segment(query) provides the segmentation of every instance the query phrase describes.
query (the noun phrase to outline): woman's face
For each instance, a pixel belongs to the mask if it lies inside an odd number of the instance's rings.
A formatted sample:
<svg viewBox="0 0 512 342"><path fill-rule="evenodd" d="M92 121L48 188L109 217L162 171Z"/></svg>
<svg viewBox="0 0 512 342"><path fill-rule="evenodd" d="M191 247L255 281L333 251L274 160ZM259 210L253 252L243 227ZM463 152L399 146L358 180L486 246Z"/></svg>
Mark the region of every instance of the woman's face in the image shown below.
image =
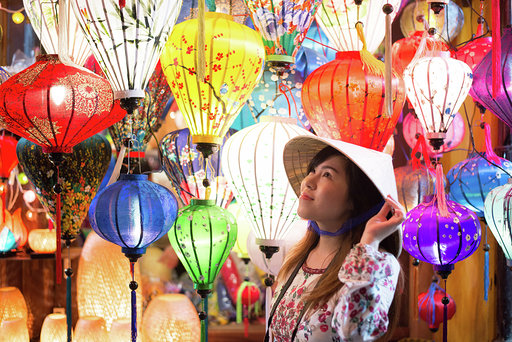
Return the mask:
<svg viewBox="0 0 512 342"><path fill-rule="evenodd" d="M341 156L334 155L328 158L311 171L304 179L301 184L301 195L299 199L298 214L302 218L316 221L320 228L324 230L332 230L336 231L348 218L349 211L352 209L352 205L348 198L348 184L346 172L346 165L347 161Z"/></svg>

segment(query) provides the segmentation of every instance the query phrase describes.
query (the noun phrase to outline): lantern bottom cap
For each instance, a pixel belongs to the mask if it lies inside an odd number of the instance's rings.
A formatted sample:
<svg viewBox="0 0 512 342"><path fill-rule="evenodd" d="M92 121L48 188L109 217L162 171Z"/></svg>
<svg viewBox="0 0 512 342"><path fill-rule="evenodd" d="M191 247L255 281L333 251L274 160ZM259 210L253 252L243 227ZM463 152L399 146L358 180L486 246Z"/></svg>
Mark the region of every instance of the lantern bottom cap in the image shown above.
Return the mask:
<svg viewBox="0 0 512 342"><path fill-rule="evenodd" d="M146 248L136 248L122 247L122 253L124 253L126 257L130 259L131 262L134 262L144 254L145 254L146 250Z"/></svg>

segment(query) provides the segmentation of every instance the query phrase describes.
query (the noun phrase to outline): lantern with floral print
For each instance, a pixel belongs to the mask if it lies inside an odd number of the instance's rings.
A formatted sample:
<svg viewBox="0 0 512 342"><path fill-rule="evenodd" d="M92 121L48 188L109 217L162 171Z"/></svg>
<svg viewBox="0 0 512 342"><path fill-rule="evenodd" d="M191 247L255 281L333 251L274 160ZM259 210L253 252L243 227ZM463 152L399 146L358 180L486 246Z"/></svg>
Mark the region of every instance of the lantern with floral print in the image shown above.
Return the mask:
<svg viewBox="0 0 512 342"><path fill-rule="evenodd" d="M66 65L60 62L57 55L39 55L35 64L13 76L0 85L0 126L3 122L6 129L27 139L43 147L43 153L71 153L74 146L80 142L105 129L124 116L125 112L120 109L114 110L113 93L108 81L103 78L86 71Z"/></svg>
<svg viewBox="0 0 512 342"><path fill-rule="evenodd" d="M40 40L47 54L58 54L62 48L58 45L61 41L59 37L60 32L59 27L59 22L62 18L62 13L59 19L59 8L63 3L66 7L66 20L65 39L61 42L65 43L64 50L76 65L83 66L86 60L91 53L91 50L84 34L71 8L70 0L63 1L59 0L23 0L24 7L33 29Z"/></svg>
<svg viewBox="0 0 512 342"><path fill-rule="evenodd" d="M197 58L198 50L198 19L192 19L176 25L166 45L161 57L162 66L179 109L183 115L192 136L192 141L205 158L212 154L222 142L223 138L261 76L264 59L264 51L261 38L256 31L233 21L231 16L221 13L207 12L205 16L205 56L209 56L204 65L204 78L200 79L198 72Z"/></svg>
<svg viewBox="0 0 512 342"><path fill-rule="evenodd" d="M426 41L426 49L428 50L449 51L449 46L443 41L431 38L431 36L427 35L425 31L416 31L409 36L396 41L392 46L392 59L393 67L398 74L402 75L405 69L413 59L420 45L422 39L425 37Z"/></svg>
<svg viewBox="0 0 512 342"><path fill-rule="evenodd" d="M244 0L249 10L254 25L260 34L264 44L267 57L267 61L279 67L285 67L295 62L295 57L300 46L306 35L308 29L313 21L317 8L322 0Z"/></svg>
<svg viewBox="0 0 512 342"><path fill-rule="evenodd" d="M501 41L501 65L498 66L501 70L501 88L497 95L493 97L493 82L492 53L488 53L474 69L474 79L470 94L474 100L478 102L488 109L510 127L512 127L512 36L512 28L505 28Z"/></svg>
<svg viewBox="0 0 512 342"><path fill-rule="evenodd" d="M459 112L457 112L452 123L448 128L444 139L444 143L439 150L434 150L430 143L427 147L427 153L430 158L440 158L443 154L452 150L459 146L463 140L465 135L465 127L464 120ZM409 113L405 117L403 121L403 135L407 144L412 148L416 145L419 135L425 135L425 131L420 122L413 114Z"/></svg>
<svg viewBox="0 0 512 342"><path fill-rule="evenodd" d="M177 18L182 4L181 0L172 1L164 0L125 0L121 1L113 0L69 0L94 55L112 86L115 98L120 100L121 107L132 113L138 106L138 100L145 97L144 90L155 68L159 57Z"/></svg>
<svg viewBox="0 0 512 342"><path fill-rule="evenodd" d="M512 174L512 163L509 161L497 156L492 149L490 142L490 131L486 123L486 132L487 148L485 153L477 153L473 154L467 159L457 164L447 173L447 177L450 188L450 199L472 210L480 217L484 217L484 205L485 199L491 190L499 186L505 185Z"/></svg>
<svg viewBox="0 0 512 342"><path fill-rule="evenodd" d="M323 65L308 76L302 88L302 101L304 109L311 125L319 136L341 140L380 151L383 150L392 134L400 116L405 97L404 83L395 73L392 80L392 88L393 110L390 116L384 114L384 102L385 81L383 76L364 68L359 51L349 51L347 52L338 52L335 60Z"/></svg>
<svg viewBox="0 0 512 342"><path fill-rule="evenodd" d="M485 219L490 229L501 248L506 258L508 267L512 267L512 218L511 214L512 206L512 179L509 178L507 184L496 187L490 191L485 200L484 205L484 211Z"/></svg>
<svg viewBox="0 0 512 342"><path fill-rule="evenodd" d="M358 37L355 25L359 21L363 23L364 29L364 34L366 39L368 52L374 53L384 39L385 31L385 20L386 14L382 11L383 5L388 4L392 5L394 10L391 14L391 20L393 20L400 6L401 0L374 0L360 1L358 6L358 1L350 0L325 0L319 5L316 17L318 24L330 41L338 51L358 51L362 49L362 44Z"/></svg>
<svg viewBox="0 0 512 342"><path fill-rule="evenodd" d="M174 189L178 195L183 205L189 205L191 198L204 199L213 199L217 205L226 209L234 196L221 170L221 162L222 148L213 154L207 159L197 150L196 145L192 143L192 139L189 129L186 128L169 133L161 140L160 147L162 151L162 166ZM231 129L224 138L224 143L231 135L232 131Z"/></svg>
<svg viewBox="0 0 512 342"><path fill-rule="evenodd" d="M435 150L439 150L443 144L447 131L454 119L458 110L466 98L472 83L473 75L468 65L458 60L450 58L450 53L445 51L434 51L428 56L422 57L410 63L404 72L403 76L406 88L407 96L412 105L428 139Z"/></svg>

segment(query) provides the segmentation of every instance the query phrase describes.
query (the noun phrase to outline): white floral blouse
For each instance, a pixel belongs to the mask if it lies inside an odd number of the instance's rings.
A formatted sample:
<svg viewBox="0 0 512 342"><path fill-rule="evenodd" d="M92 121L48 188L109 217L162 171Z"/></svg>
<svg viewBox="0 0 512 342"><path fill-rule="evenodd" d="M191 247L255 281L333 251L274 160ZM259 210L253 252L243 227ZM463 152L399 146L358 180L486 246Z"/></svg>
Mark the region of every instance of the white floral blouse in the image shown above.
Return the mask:
<svg viewBox="0 0 512 342"><path fill-rule="evenodd" d="M329 301L309 317L303 316L294 341L344 341L348 342L365 341L374 341L387 331L388 321L387 313L393 299L400 268L398 261L392 254L379 251L368 245L357 244L348 254L337 276L344 285ZM272 319L271 329L274 342L289 342L297 321L298 316L303 306L301 298L306 291L313 289L324 270L311 269L303 265L278 305ZM276 300L282 288L279 286L272 300Z"/></svg>

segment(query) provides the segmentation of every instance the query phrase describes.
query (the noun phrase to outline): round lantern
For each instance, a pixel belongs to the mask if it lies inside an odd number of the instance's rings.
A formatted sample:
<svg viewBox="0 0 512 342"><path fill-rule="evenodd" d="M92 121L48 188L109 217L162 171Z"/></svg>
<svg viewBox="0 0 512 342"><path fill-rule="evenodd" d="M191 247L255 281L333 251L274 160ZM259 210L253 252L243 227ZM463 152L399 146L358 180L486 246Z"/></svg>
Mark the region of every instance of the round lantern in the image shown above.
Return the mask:
<svg viewBox="0 0 512 342"><path fill-rule="evenodd" d="M424 36L426 40L425 42L427 50L445 51L449 51L449 46L445 42L436 39L432 39L430 35L425 35L425 31L416 31L410 35L393 43L392 48L392 57L393 69L400 75L402 75L405 69L413 59L417 51Z"/></svg>
<svg viewBox="0 0 512 342"><path fill-rule="evenodd" d="M58 54L63 47L59 47L59 42L66 44L64 50L76 65L83 66L86 60L91 53L91 50L83 32L80 27L76 18L71 8L71 0L64 1L54 0L23 0L24 7L33 29L41 42L46 53L51 54ZM62 13L59 18L60 7L63 3L66 7L66 19L65 38L61 41L59 37L59 20L62 20Z"/></svg>
<svg viewBox="0 0 512 342"><path fill-rule="evenodd" d="M449 302L447 305L447 320L452 318L456 311L456 304L452 297L445 292L436 282L432 282L429 288L428 292L421 293L418 297L418 305L419 315L422 320L428 323L428 326L431 331L435 332L439 329L439 325L443 322L444 316L444 309L443 298L445 297L449 298Z"/></svg>
<svg viewBox="0 0 512 342"><path fill-rule="evenodd" d="M512 267L512 233L511 229L512 225L511 214L512 207L511 203L512 195L512 181L510 178L507 184L496 187L490 191L485 199L484 206L484 213L486 222L503 252L507 260L507 265Z"/></svg>
<svg viewBox="0 0 512 342"><path fill-rule="evenodd" d="M317 8L320 4L322 0L305 1L300 4L277 0L264 1L260 0L244 0L249 10L254 25L260 34L264 44L267 57L266 60L280 67L284 67L295 62L294 58L314 18Z"/></svg>
<svg viewBox="0 0 512 342"><path fill-rule="evenodd" d="M0 122L9 130L43 147L44 153L71 153L75 145L98 132L102 131L124 116L125 112L121 110L114 110L113 93L109 83L105 79L86 71L66 65L60 62L57 55L39 55L35 63L28 68L16 74L0 85Z"/></svg>
<svg viewBox="0 0 512 342"><path fill-rule="evenodd" d="M129 262L123 254L118 246L99 237L93 230L88 235L81 252L77 273L77 304L79 317L95 316L100 317L105 321L107 331L111 330L112 325L115 320L130 317L131 302L130 293L126 291L126 285L131 279L130 273L126 271L129 267ZM138 322L142 316L142 289L138 288L136 292L137 298ZM141 280L139 264L134 267L135 279L139 284Z"/></svg>
<svg viewBox="0 0 512 342"><path fill-rule="evenodd" d="M19 318L4 320L0 322L0 342L29 342L29 334L26 320Z"/></svg>
<svg viewBox="0 0 512 342"><path fill-rule="evenodd" d="M108 334L106 328L105 322L103 318L92 316L85 316L79 318L76 324L75 329L73 342L103 342L108 341Z"/></svg>
<svg viewBox="0 0 512 342"><path fill-rule="evenodd" d="M13 233L12 232L7 226L2 226L0 232L0 254L7 253L16 248L16 240Z"/></svg>
<svg viewBox="0 0 512 342"><path fill-rule="evenodd" d="M123 174L118 181L99 192L93 200L89 209L89 219L92 227L99 236L122 247L122 252L131 260L135 260L145 252L146 247L163 236L172 226L176 218L177 208L177 202L172 192L160 185L149 181L147 175Z"/></svg>
<svg viewBox="0 0 512 342"><path fill-rule="evenodd" d="M322 2L318 9L316 16L318 24L329 40L338 51L358 51L362 49L362 44L358 36L355 26L358 21L363 23L368 52L374 53L383 41L385 34L385 20L386 14L382 11L383 5L388 4L392 5L394 10L391 14L391 22L397 13L400 6L401 0L369 0L360 2L359 6L356 1L334 0L327 0Z"/></svg>
<svg viewBox="0 0 512 342"><path fill-rule="evenodd" d="M473 211L480 217L484 217L484 202L486 197L493 188L506 184L512 173L512 162L496 156L497 160L489 158L489 153L473 154L473 155L452 167L447 174L447 178L450 189L450 199L468 208Z"/></svg>
<svg viewBox="0 0 512 342"><path fill-rule="evenodd" d="M445 278L453 269L455 263L468 257L476 251L480 243L481 237L481 227L477 215L470 210L454 201L446 200L446 216L441 213L438 197L428 197L415 208L408 213L402 225L403 235L403 247L415 258L434 265L434 269Z"/></svg>
<svg viewBox="0 0 512 342"><path fill-rule="evenodd" d="M17 139L9 135L8 136L4 130L0 134L0 182L5 182L9 176L11 172L16 166L18 164L18 160L16 154L16 149Z"/></svg>
<svg viewBox="0 0 512 342"><path fill-rule="evenodd" d="M302 88L302 100L304 109L311 125L319 136L341 140L380 151L383 150L394 130L400 116L405 97L403 80L394 74L392 80L392 89L393 109L391 117L384 114L384 100L385 82L384 77L370 72L364 68L360 53L356 51L348 52L338 52L335 60L323 65L308 76Z"/></svg>
<svg viewBox="0 0 512 342"><path fill-rule="evenodd" d="M169 231L168 235L170 242L188 273L192 279L195 287L200 295L204 296L212 290L214 281L236 241L237 233L236 219L226 210L216 206L213 200L192 199L191 204L181 209L173 229Z"/></svg>
<svg viewBox="0 0 512 342"><path fill-rule="evenodd" d="M166 294L153 297L144 313L142 329L143 342L157 342L161 341L178 342L194 342L199 341L201 335L200 328L200 324L196 309L188 297L182 294Z"/></svg>
<svg viewBox="0 0 512 342"><path fill-rule="evenodd" d="M237 253L238 257L242 259L248 259L249 257L247 245L247 240L252 226L251 222L247 219L246 213L243 207L240 203L236 202L232 202L228 207L228 211L235 217L237 224L237 239L235 244L232 250Z"/></svg>
<svg viewBox="0 0 512 342"><path fill-rule="evenodd" d="M182 1L144 0L102 1L90 0L70 0L74 11L94 55L112 86L115 98L121 100L121 106L131 113L137 106L137 99L145 97L144 90L153 72L181 8Z"/></svg>
<svg viewBox="0 0 512 342"><path fill-rule="evenodd" d="M144 99L134 112L109 127L109 132L115 145L117 151L120 151L123 146L129 145L131 153L143 158L146 147L152 133L156 132L161 124L160 118L168 101L172 95L170 91L168 83L162 70L160 62L158 61L155 69L144 91L145 95ZM104 74L93 55L86 62L85 67L99 75L104 77Z"/></svg>
<svg viewBox="0 0 512 342"><path fill-rule="evenodd" d="M434 150L430 144L427 145L427 153L430 158L440 158L443 154L452 150L461 144L465 135L465 125L464 120L461 114L457 112L454 117L452 123L448 128L444 139L444 143L438 150ZM418 136L421 135L425 136L426 134L419 120L413 114L409 113L405 117L403 121L403 135L405 140L409 147L414 148L418 140Z"/></svg>
<svg viewBox="0 0 512 342"><path fill-rule="evenodd" d="M470 94L474 100L478 102L488 109L510 127L512 127L512 61L511 56L512 54L512 28L505 28L503 34L501 41L501 64L499 67L501 70L501 90L494 97L492 91L493 87L492 58L492 53L488 53L474 69L473 87L471 89Z"/></svg>
<svg viewBox="0 0 512 342"><path fill-rule="evenodd" d="M46 316L43 322L40 335L40 342L67 342L66 314L53 313Z"/></svg>
<svg viewBox="0 0 512 342"><path fill-rule="evenodd" d="M458 60L451 58L449 52L441 51L435 56L423 57L408 65L403 74L407 95L426 134L426 138L430 140L430 144L437 150L443 145L446 133L460 107L466 98L472 83L473 75L468 65Z"/></svg>
<svg viewBox="0 0 512 342"><path fill-rule="evenodd" d="M230 137L233 132L229 130L223 139L223 143L220 150L214 153L207 159L198 151L197 145L193 143L193 139L188 128L175 131L169 133L161 140L160 145L162 152L162 166L174 189L179 196L179 198L184 205L190 204L191 198L207 199L211 199L215 200L216 204L224 208L228 206L234 196L221 170L221 163L222 147L225 141Z"/></svg>
<svg viewBox="0 0 512 342"><path fill-rule="evenodd" d="M413 32L420 30L425 30L425 27L436 28L436 31L440 33L444 40L449 41L453 40L461 31L464 23L464 14L461 8L453 1L441 1L447 3L447 5L441 13L435 16L434 12L429 10L429 0L417 0L409 3L402 11L400 19L400 27L403 34L406 37Z"/></svg>
<svg viewBox="0 0 512 342"><path fill-rule="evenodd" d="M6 320L11 320L19 318L23 319L26 325L28 315L26 302L22 294L18 288L14 287L2 287L0 290L0 323Z"/></svg>
<svg viewBox="0 0 512 342"><path fill-rule="evenodd" d="M295 125L295 119L278 117L262 117L259 123L248 127L234 134L224 145L222 160L222 168L238 201L243 205L245 213L252 224L252 228L256 236L258 245L278 248L292 224L297 218L296 212L298 200L288 181L282 160L284 146L290 138L300 135L312 135L309 132Z"/></svg>
<svg viewBox="0 0 512 342"><path fill-rule="evenodd" d="M397 187L398 199L407 212L408 212L423 202L425 197L432 194L434 190L434 177L424 169L418 169L414 170L410 162L406 165L395 169L395 174Z"/></svg>
<svg viewBox="0 0 512 342"><path fill-rule="evenodd" d="M168 40L161 57L162 66L179 109L183 115L192 135L192 141L206 158L220 145L225 135L261 76L264 59L264 51L260 36L253 30L232 20L231 16L224 14L207 12L205 16L205 53L208 57L204 66L204 78L200 79L198 73L197 56L198 19L189 20L177 25Z"/></svg>
<svg viewBox="0 0 512 342"><path fill-rule="evenodd" d="M28 238L28 243L30 248L36 253L45 254L54 253L56 250L56 231L48 229L34 229L29 232Z"/></svg>

